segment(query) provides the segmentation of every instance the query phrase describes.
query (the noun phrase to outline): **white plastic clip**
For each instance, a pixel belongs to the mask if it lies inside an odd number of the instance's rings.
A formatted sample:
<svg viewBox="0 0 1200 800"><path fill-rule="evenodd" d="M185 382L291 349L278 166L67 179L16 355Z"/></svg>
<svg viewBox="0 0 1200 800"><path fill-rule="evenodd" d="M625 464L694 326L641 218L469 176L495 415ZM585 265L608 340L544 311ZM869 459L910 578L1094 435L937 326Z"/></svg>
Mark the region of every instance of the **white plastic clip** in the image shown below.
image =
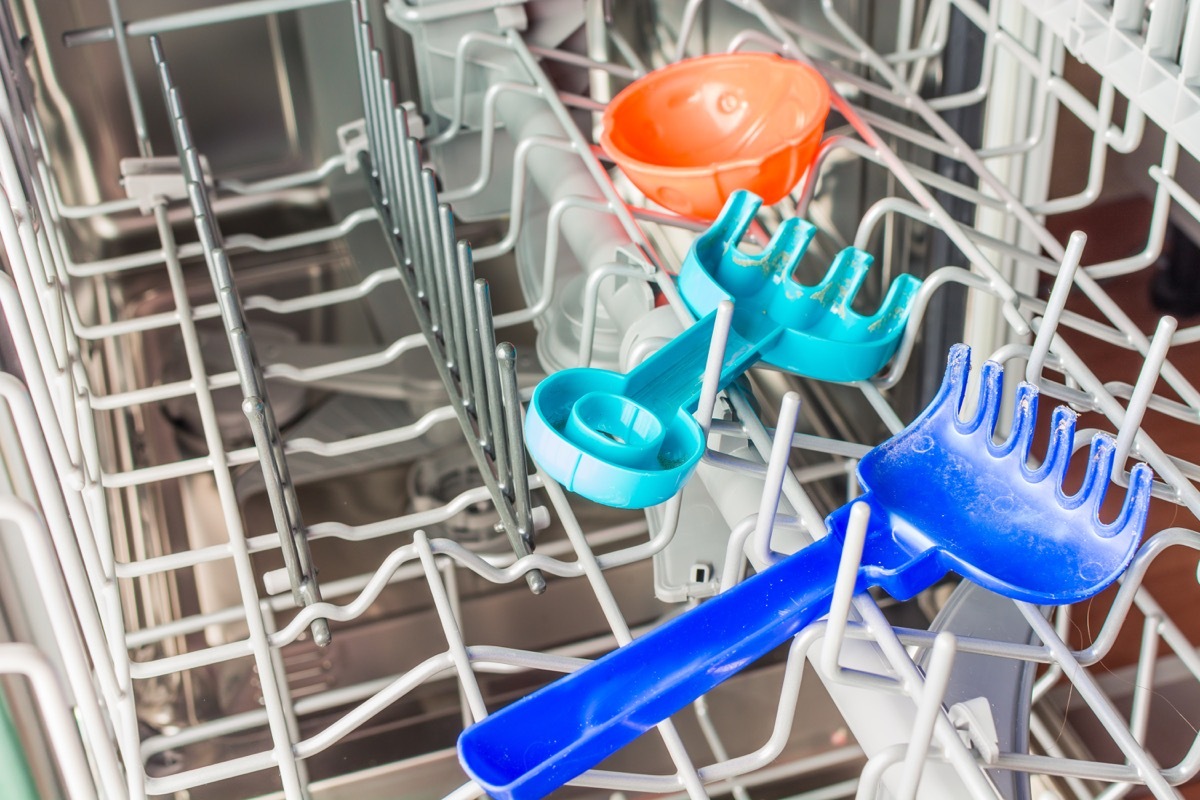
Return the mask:
<svg viewBox="0 0 1200 800"><path fill-rule="evenodd" d="M502 30L525 31L528 27L528 18L523 5L502 5L495 8L494 12L498 26Z"/></svg>
<svg viewBox="0 0 1200 800"><path fill-rule="evenodd" d="M426 136L426 132L425 121L416 104L412 101L404 101L399 104L404 113L409 136L423 142Z"/></svg>
<svg viewBox="0 0 1200 800"><path fill-rule="evenodd" d="M1097 26L1095 16L1087 9L1080 7L1076 12L1073 19L1069 21L1063 35L1064 44L1069 53L1084 64L1088 63L1083 52L1083 47L1090 35L1096 31L1099 26Z"/></svg>
<svg viewBox="0 0 1200 800"><path fill-rule="evenodd" d="M336 130L336 137L343 157L344 165L347 174L353 174L359 171L360 165L358 157L359 153L368 151L368 140L365 119L360 119L355 121L338 126Z"/></svg>
<svg viewBox="0 0 1200 800"><path fill-rule="evenodd" d="M137 201L142 214L149 214L158 203L164 201L187 199L186 184L179 159L173 156L143 158L139 157L123 158L119 163L122 184L128 197ZM212 188L211 172L206 158L200 155L200 161L206 187Z"/></svg>
<svg viewBox="0 0 1200 800"><path fill-rule="evenodd" d="M532 507L532 523L534 532L539 532L550 527L552 520L549 510L545 506L540 505Z"/></svg>
<svg viewBox="0 0 1200 800"><path fill-rule="evenodd" d="M273 595L283 594L291 591L291 579L286 568L280 568L263 573L263 585L268 594Z"/></svg>
<svg viewBox="0 0 1200 800"><path fill-rule="evenodd" d="M949 720L959 732L964 744L975 749L986 764L995 764L998 760L1000 751L997 731L988 698L977 697L972 699L954 704L948 711Z"/></svg>

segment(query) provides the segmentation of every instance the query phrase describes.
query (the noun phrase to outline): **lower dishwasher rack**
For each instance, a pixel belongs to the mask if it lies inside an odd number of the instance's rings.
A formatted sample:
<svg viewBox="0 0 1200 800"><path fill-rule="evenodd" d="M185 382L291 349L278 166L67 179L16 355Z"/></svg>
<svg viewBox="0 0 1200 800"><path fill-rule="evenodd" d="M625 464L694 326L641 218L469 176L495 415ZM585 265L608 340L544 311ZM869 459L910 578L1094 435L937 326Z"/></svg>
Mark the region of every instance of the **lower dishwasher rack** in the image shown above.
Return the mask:
<svg viewBox="0 0 1200 800"><path fill-rule="evenodd" d="M1040 609L947 581L905 605L862 594L843 618L824 620L561 792L564 797L1181 797L1200 768L1200 667L1190 609L1200 509L1193 441L1200 400L1184 362L1200 331L1165 318L1152 333L1126 283L1167 257L1165 230L1200 225L1191 136L1172 115L1189 114L1200 7L1185 3L1086 5L1069 23L1063 4L957 0L887 4L708 2L247 0L139 17L112 0L84 14L33 3L4 5L0 238L4 245L1 451L6 465L0 549L0 763L12 764L12 797L481 797L458 766L453 744L462 727L727 587L765 561L766 544L786 553L824 535L823 514L853 496L856 459L911 418L937 379L948 343L962 339L1117 436L1119 484L1127 457L1148 461L1158 478L1148 536L1119 588L1080 608ZM925 279L899 351L883 375L847 386L798 381L761 369L719 396L708 457L679 496L644 513L602 508L570 496L524 457L520 404L545 372L584 364L626 369L692 321L670 278L702 224L653 207L625 182L594 143L599 114L620 85L677 57L743 48L810 60L834 87L834 114L816 162L792 196L760 214L750 235L761 245L784 218L801 215L818 223L823 254L851 244L879 254L884 281L863 291L868 300L899 270ZM1152 151L1143 251L1080 267L1086 237L1055 238L1046 220L1095 205L1114 154ZM263 67L285 108L278 149L243 118L261 99L245 62ZM1055 196L1048 176L1055 161L1083 155L1086 188ZM127 141L86 135L94 114L118 116L117 96ZM259 173L232 171L225 147L272 154ZM1120 69L1124 53L1159 83L1131 90ZM1098 84L1090 95L1066 78L1083 52ZM1100 24L1111 60L1096 55ZM1062 146L1067 128L1087 145Z"/></svg>

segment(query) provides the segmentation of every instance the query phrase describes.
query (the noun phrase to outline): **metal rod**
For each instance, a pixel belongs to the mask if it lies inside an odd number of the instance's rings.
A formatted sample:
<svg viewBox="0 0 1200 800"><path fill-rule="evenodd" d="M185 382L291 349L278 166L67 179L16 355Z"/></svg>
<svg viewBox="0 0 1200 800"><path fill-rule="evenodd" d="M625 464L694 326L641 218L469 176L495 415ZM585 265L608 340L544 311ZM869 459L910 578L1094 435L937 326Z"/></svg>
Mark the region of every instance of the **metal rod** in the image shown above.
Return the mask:
<svg viewBox="0 0 1200 800"><path fill-rule="evenodd" d="M479 327L479 345L483 355L484 385L486 397L485 411L488 415L492 433L492 456L496 467L498 483L505 496L512 497L512 478L508 453L508 444L503 420L502 403L498 365L495 358L495 339L490 298L490 289L486 280L476 279L474 285L476 313Z"/></svg>
<svg viewBox="0 0 1200 800"><path fill-rule="evenodd" d="M425 309L431 308L432 279L429 273L430 263L429 255L430 251L429 239L433 231L434 222L429 218L426 204L423 200L423 171L420 145L416 139L410 137L406 142L407 154L410 164L409 204L413 210L414 236L411 244L413 261L418 280L419 296Z"/></svg>
<svg viewBox="0 0 1200 800"><path fill-rule="evenodd" d="M465 241L457 244L457 256L458 276L462 293L465 325L467 334L465 343L468 351L470 385L472 390L468 407L474 418L478 433L478 442L487 453L492 451L492 431L487 411L486 380L483 363L484 351L481 346L479 319L475 301L474 274L471 249Z"/></svg>
<svg viewBox="0 0 1200 800"><path fill-rule="evenodd" d="M427 169L422 171L422 192L418 202L423 203L429 218L434 224L429 233L429 270L432 293L430 305L430 314L433 329L443 346L449 342L445 330L449 323L449 309L446 295L447 289L445 281L444 259L445 251L443 244L445 233L443 226L447 219L453 224L452 216L447 205L444 213L438 203L436 180L432 170Z"/></svg>
<svg viewBox="0 0 1200 800"><path fill-rule="evenodd" d="M172 85L165 59L158 47L160 77L174 123L173 127L198 236L201 242L243 395L242 408L247 417L260 457L260 463L291 586L298 604L305 605L321 601L294 486L291 481L280 433L271 408L265 401L266 385L247 328L231 265L221 243L221 235L211 211L201 161L191 142L190 131L177 89ZM323 646L330 642L328 623L319 618L313 624L314 641Z"/></svg>
<svg viewBox="0 0 1200 800"><path fill-rule="evenodd" d="M145 36L264 16L331 4L340 0L247 0L243 2L237 2L124 23L124 31L127 36ZM69 47L113 41L114 33L112 26L99 26L65 32L62 41Z"/></svg>
<svg viewBox="0 0 1200 800"><path fill-rule="evenodd" d="M125 31L121 25L122 19L118 0L108 0L109 13L113 23L114 37L133 122L140 155L144 158L152 157L153 151L150 142L143 106L133 70Z"/></svg>
<svg viewBox="0 0 1200 800"><path fill-rule="evenodd" d="M439 205L442 238L440 265L441 281L445 288L446 313L447 323L444 334L446 342L445 354L448 368L459 380L460 398L465 399L470 396L469 368L466 355L466 336L462 290L459 278L453 212L447 204Z"/></svg>
<svg viewBox="0 0 1200 800"><path fill-rule="evenodd" d="M532 549L533 529L527 458L522 431L522 411L516 373L516 349L511 343L505 342L496 346L495 353L499 368L503 413L509 452L519 532Z"/></svg>
<svg viewBox="0 0 1200 800"><path fill-rule="evenodd" d="M396 214L396 230L403 244L405 259L399 267L412 270L415 277L415 264L412 251L415 234L414 211L411 201L411 195L406 191L413 168L406 143L409 139L407 115L402 106L397 106L393 109L395 137L385 143L392 155L393 163L397 164L397 170L390 178L397 201Z"/></svg>
<svg viewBox="0 0 1200 800"><path fill-rule="evenodd" d="M379 179L388 207L388 215L389 219L388 232L394 235L398 227L400 198L397 192L394 177L400 171L393 149L390 145L396 138L396 119L392 111L395 105L393 82L385 77L381 79L378 115L381 121L384 141L378 151L383 166Z"/></svg>
<svg viewBox="0 0 1200 800"><path fill-rule="evenodd" d="M214 472L224 512L229 525L229 543L234 555L235 573L256 666L258 670L273 747L271 757L279 772L285 793L290 797L300 797L304 794L301 768L293 748L285 704L290 702L288 686L277 682L265 622L260 610L258 592L244 532L240 527L240 517L227 465L222 464ZM161 90L174 123L172 127L185 175L191 173L194 179L188 185L193 212L197 212L196 227L201 240L219 239L219 235L201 217L208 210L202 175L196 175L198 159L188 157L185 146L190 138L178 93L173 86L161 44L156 37L151 39L151 48L158 67ZM205 386L198 396L207 444L214 455L223 451L211 395ZM186 337L195 335L194 323L190 319L180 326ZM168 226L161 234L164 238L164 247L172 240ZM206 248L206 256L211 257L214 249ZM218 277L215 270L211 274L215 285ZM174 275L182 286L179 269ZM281 539L280 546L286 548L289 543ZM314 619L314 635L318 632ZM157 219L166 220L161 213Z"/></svg>
<svg viewBox="0 0 1200 800"><path fill-rule="evenodd" d="M354 0L351 4L353 12L353 31L355 39L358 70L364 117L364 124L368 142L369 151L372 155L370 165L370 174L378 178L378 165L376 161L380 145L380 139L374 114L374 101L371 85L368 28L365 18L365 11L360 0Z"/></svg>
<svg viewBox="0 0 1200 800"><path fill-rule="evenodd" d="M526 451L524 446L522 430L522 409L516 371L516 351L512 344L506 342L496 347L495 355L500 368L504 415L509 443L509 452L512 462L513 492L515 496L517 529L516 536L509 534L515 550L519 558L533 551L535 534ZM527 584L536 595L545 591L546 581L542 572L534 568L525 574ZM518 542L524 545L524 549L518 546Z"/></svg>

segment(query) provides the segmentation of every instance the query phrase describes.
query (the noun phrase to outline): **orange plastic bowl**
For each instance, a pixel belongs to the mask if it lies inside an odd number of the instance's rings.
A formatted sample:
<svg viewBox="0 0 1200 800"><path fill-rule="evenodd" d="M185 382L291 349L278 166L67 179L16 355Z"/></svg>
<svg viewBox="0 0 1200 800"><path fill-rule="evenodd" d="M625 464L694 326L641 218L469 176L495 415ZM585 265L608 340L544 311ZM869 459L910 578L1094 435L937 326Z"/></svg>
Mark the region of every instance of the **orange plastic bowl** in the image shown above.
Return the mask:
<svg viewBox="0 0 1200 800"><path fill-rule="evenodd" d="M829 86L815 70L801 63L768 54L713 54L685 60L655 71L633 82L610 102L605 110L600 145L635 185L652 200L680 214L711 220L718 216L726 200L736 189L748 189L769 204L777 202L795 187L816 155L830 104Z"/></svg>

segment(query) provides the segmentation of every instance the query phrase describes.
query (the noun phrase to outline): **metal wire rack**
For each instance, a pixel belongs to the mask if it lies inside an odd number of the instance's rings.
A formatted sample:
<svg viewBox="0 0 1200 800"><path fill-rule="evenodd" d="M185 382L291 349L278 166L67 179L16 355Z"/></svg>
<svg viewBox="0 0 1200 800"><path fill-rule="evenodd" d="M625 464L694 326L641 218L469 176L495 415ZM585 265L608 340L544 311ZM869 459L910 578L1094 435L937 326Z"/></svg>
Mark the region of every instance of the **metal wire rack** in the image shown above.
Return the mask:
<svg viewBox="0 0 1200 800"><path fill-rule="evenodd" d="M349 786L384 785L392 795L449 751L410 753L345 774L311 776L309 765L353 742L365 726L414 699L449 692L458 728L488 713L496 678L532 683L575 668L663 616L618 595L629 569L684 563L690 576L672 599L694 602L736 583L747 560L756 568L825 533L816 488L848 473L874 442L809 431L793 395L764 410L746 385L717 394L712 374L701 402L716 442L689 489L643 519L598 517L529 465L522 448L519 401L528 394L515 347L496 343L496 331L536 330L541 364L612 363L619 338L649 318L657 296L668 308L625 358L631 364L690 319L670 277L698 223L648 206L610 170L588 127L616 85L650 69L599 2L570 6L477 0L417 5L392 0L378 20L357 0L251 0L127 22L111 0L108 25L66 34L67 45L117 48L138 154L121 167L127 196L67 202L61 153L52 146L24 42L26 21L6 5L0 23L3 68L0 231L8 268L0 293L14 353L0 387L7 412L1 445L11 489L0 510L33 578L19 587L40 601L47 623L25 644L0 644L0 672L27 676L67 796L246 795L246 777L267 776L266 790L288 798L335 796ZM1200 392L1168 358L1170 348L1200 341L1200 326L1142 332L1101 281L1149 267L1160 257L1169 220L1200 221L1200 207L1179 178L1194 167L1193 82L1200 32L1197 4L902 2L893 47L877 49L833 0L806 14L783 14L758 1L661 3L655 35L674 45L673 58L715 47L764 49L811 61L832 83L838 123L797 192L760 219L759 242L781 216L823 217L841 163L890 180L888 195L868 206L848 243L894 242L901 230L944 234L965 266L941 266L926 276L900 350L885 374L846 388L879 433L904 427L895 389L913 370L939 294L962 286L971 313L966 336L1052 397L1102 418L1117 434L1118 483L1131 456L1154 467L1158 500L1200 516L1199 465L1164 450L1140 428L1147 412L1197 423ZM1153 562L1173 548L1200 549L1196 531L1170 526L1148 537L1090 641L1071 642L1072 611L1003 602L1025 637L1007 640L900 625L872 597L844 592L829 618L794 639L770 695L763 739L735 740L703 700L692 709L699 738L668 722L658 728L670 773L593 770L574 784L603 793L751 796L759 787L854 768L803 797L1029 797L1024 777L1061 796L1118 798L1143 786L1155 797L1171 797L1200 770L1200 737L1169 763L1147 746L1162 650L1196 684L1200 658L1144 580ZM361 87L363 119L338 120L341 150L314 167L246 182L212 174L190 133L187 93L171 81L172 35L331 5L352 35L354 58L341 66ZM468 486L433 506L355 522L349 513L307 523L297 463L318 477L348 459L373 464L394 448L443 446L464 439L474 468ZM1164 131L1160 154L1146 171L1155 191L1145 250L1136 256L1080 268L1084 237L1061 244L1043 218L1095 202L1109 156L1142 146L1148 122ZM336 684L297 681L306 642L333 649L398 592L422 597L433 627L411 631L382 672ZM429 405L373 428L347 425L288 432L281 399L291 386L361 397L384 396L421 359L433 364ZM254 320L362 312L364 300L400 287L409 298L414 329L371 346L265 346ZM525 609L585 596L604 624L596 636L519 647L473 621L491 587L525 582ZM273 237L220 231L231 201L320 186L341 176L358 183L360 205L318 225ZM324 274L287 296L253 288L251 258L344 241L361 233L382 234L393 262L343 277ZM823 682L851 733L814 755L796 756L797 700L816 677ZM1051 198L1044 178L1063 111L1091 130L1086 187ZM1070 749L1037 712L1066 684L1106 733L1113 759ZM978 85L948 94L930 90L955 24L970 26L985 42ZM976 702L962 664L984 658L1031 682L1028 701L1007 709ZM411 37L425 84L419 107L401 103L382 51L391 23ZM100 256L82 244L76 223L148 217L152 244ZM1125 629L1141 638L1129 711L1119 710L1096 669ZM152 51L176 153L155 156L148 108L132 64L140 50ZM1137 354L1143 367L1124 382L1102 382L1071 344L1085 336ZM480 506L494 509L507 549L425 534ZM690 532L699 490L731 520L717 558L700 558ZM535 253L502 279L521 285L523 305L493 315L489 284L474 272L515 252ZM152 416L180 416L178 405L195 406L191 445L146 453ZM215 669L249 684L254 703L208 713L197 706ZM582 269L573 339L542 349L561 322L569 250ZM982 146L970 146L945 116L986 100L992 119ZM318 581L323 541L367 554L364 570ZM1095 101L1063 78L1067 54L1085 57L1101 78ZM475 248L455 238L463 220L501 219L505 228ZM180 586L210 570L231 589L189 605ZM159 540L146 523L177 501L189 531ZM586 56L546 30L579 11L587 39ZM162 302L128 303L130 278L161 276ZM175 377L147 366L167 336L179 340ZM229 389L249 422L250 444L220 412ZM463 800L482 794L460 774L436 792ZM205 332L214 323L232 357L218 370ZM728 37L698 24L717 7L729 11ZM1029 727L1030 749L1003 736L1014 720ZM266 497L266 512L252 516L249 486ZM940 157L962 168L953 178L929 165ZM1066 307L1078 295L1097 309L1090 315ZM1048 297L1038 296L1037 274L1054 277ZM181 241L180 209L197 239ZM947 209L965 201L969 221ZM645 596L650 574L634 573Z"/></svg>

